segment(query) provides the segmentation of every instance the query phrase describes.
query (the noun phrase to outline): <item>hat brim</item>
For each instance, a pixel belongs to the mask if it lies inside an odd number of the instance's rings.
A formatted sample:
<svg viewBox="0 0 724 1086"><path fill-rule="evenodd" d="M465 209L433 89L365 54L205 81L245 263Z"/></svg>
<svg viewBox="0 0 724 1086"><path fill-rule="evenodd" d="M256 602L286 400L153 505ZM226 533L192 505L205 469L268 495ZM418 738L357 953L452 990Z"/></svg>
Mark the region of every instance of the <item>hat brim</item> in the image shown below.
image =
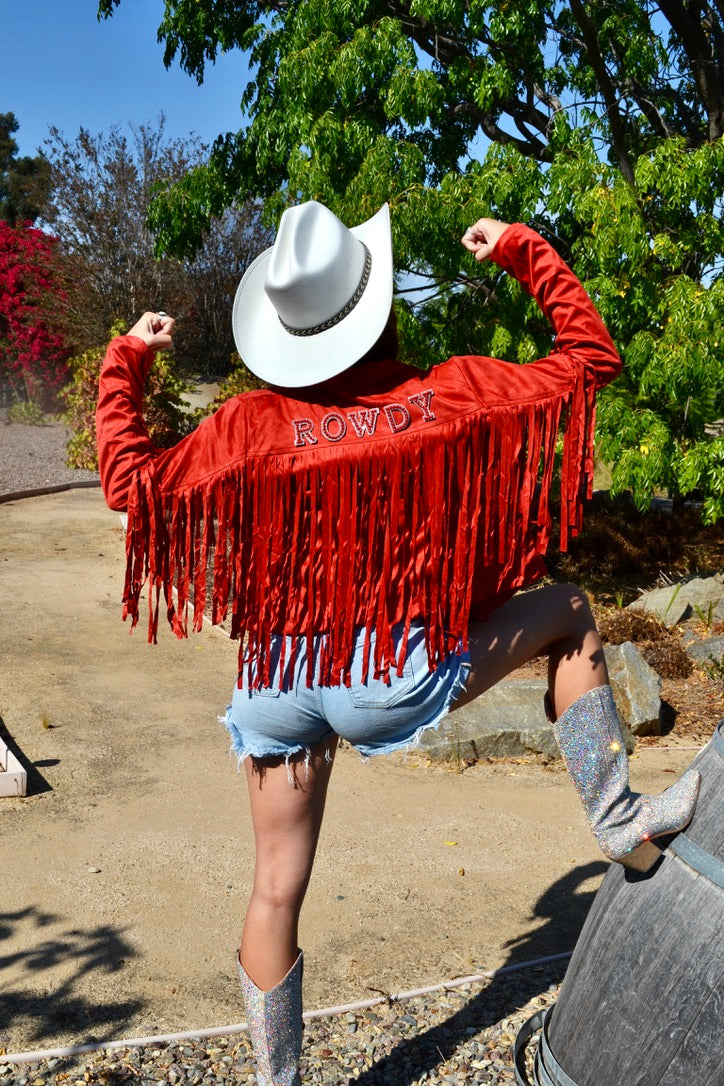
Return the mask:
<svg viewBox="0 0 724 1086"><path fill-rule="evenodd" d="M341 373L361 358L374 344L383 330L390 312L393 290L393 268L388 205L384 205L371 219L351 229L351 233L368 247L372 258L369 280L357 305L337 325L311 336L296 336L284 328L264 288L273 247L259 255L246 270L237 289L232 312L232 329L238 353L249 369L264 381L282 387L302 387L319 383Z"/></svg>

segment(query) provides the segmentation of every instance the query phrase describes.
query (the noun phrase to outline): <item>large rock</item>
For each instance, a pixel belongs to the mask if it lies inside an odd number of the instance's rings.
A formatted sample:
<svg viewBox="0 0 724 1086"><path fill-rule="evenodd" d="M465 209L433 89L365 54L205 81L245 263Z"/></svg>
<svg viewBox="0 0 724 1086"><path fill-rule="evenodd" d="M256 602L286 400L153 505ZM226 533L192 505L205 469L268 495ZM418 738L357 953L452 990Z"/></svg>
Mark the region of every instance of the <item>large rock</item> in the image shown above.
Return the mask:
<svg viewBox="0 0 724 1086"><path fill-rule="evenodd" d="M605 654L610 681L617 707L624 723L635 736L661 735L661 679L645 660L632 642L626 642L620 645L605 647Z"/></svg>
<svg viewBox="0 0 724 1086"><path fill-rule="evenodd" d="M691 641L685 645L687 654L704 668L708 668L719 674L724 666L724 636L714 636L698 640Z"/></svg>
<svg viewBox="0 0 724 1086"><path fill-rule="evenodd" d="M486 757L513 757L535 752L554 758L558 756L558 750L550 723L546 719L543 703L548 684L542 679L510 679L502 681L490 690L445 718L437 730L428 730L421 738L420 749L434 760L470 761ZM626 747L630 754L634 747L633 734L659 734L660 678L645 662L632 643L605 648L614 697L621 716Z"/></svg>
<svg viewBox="0 0 724 1086"><path fill-rule="evenodd" d="M518 756L538 751L552 757L557 757L557 747L543 708L543 701L547 688L546 681L537 679L503 680L490 690L445 718L437 731L430 729L421 737L420 748L433 759L469 761L487 757Z"/></svg>
<svg viewBox="0 0 724 1086"><path fill-rule="evenodd" d="M719 620L724 612L724 574L717 573L709 576L693 576L685 578L676 584L654 589L645 593L630 605L628 609L646 611L655 614L663 624L670 628L682 621L698 615L704 622L709 623Z"/></svg>

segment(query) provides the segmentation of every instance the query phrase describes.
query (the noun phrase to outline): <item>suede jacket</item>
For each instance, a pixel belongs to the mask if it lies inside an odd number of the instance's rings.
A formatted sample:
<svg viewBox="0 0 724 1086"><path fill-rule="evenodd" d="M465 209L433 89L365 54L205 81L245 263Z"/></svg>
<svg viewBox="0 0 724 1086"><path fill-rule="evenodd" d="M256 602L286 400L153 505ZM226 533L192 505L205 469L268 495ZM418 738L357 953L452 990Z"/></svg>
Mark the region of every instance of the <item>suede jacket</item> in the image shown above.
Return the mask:
<svg viewBox="0 0 724 1086"><path fill-rule="evenodd" d="M347 681L355 628L376 629L374 660L364 662L380 677L404 665L405 641L395 654L391 627L423 618L431 668L455 646L466 649L469 617L482 617L545 572L543 558L551 531L550 494L556 448L561 437L561 547L580 529L583 502L592 489L595 392L618 374L621 362L608 333L581 283L548 243L527 226L509 226L495 247L492 258L533 295L556 333L553 352L525 366L479 356L452 357L426 372L392 361L361 364L328 381L306 389L253 391L229 400L172 450L154 448L141 416L142 388L154 355L138 337L120 336L110 343L101 376L96 422L101 481L110 508L128 511L127 564L123 612L137 622L142 585L149 582L149 640L156 638L160 596L164 595L168 619L178 636L186 636L190 593L193 598L193 626L199 630L208 601L214 623L223 620L231 606L232 636L241 638L240 673L247 664L254 685L266 685L272 633L325 640L315 681L331 685Z"/></svg>

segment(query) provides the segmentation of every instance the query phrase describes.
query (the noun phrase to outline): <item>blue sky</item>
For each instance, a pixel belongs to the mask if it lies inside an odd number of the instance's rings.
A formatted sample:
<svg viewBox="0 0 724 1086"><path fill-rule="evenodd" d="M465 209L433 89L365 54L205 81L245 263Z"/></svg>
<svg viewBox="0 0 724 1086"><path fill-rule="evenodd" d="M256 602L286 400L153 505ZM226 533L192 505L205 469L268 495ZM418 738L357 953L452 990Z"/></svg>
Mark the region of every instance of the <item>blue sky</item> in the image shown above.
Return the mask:
<svg viewBox="0 0 724 1086"><path fill-rule="evenodd" d="M113 126L154 122L162 111L166 118L166 136L173 139L193 132L208 142L221 132L238 130L242 122L239 103L248 71L242 53L227 54L209 69L201 87L176 64L167 71L162 62L163 47L156 42L156 32L164 10L163 0L123 0L112 19L97 22L95 0L0 0L0 40L3 46L0 67L0 113L14 112L20 126L15 138L21 155L34 155L47 136L49 124L59 127L67 138L74 138L82 125L95 135Z"/></svg>

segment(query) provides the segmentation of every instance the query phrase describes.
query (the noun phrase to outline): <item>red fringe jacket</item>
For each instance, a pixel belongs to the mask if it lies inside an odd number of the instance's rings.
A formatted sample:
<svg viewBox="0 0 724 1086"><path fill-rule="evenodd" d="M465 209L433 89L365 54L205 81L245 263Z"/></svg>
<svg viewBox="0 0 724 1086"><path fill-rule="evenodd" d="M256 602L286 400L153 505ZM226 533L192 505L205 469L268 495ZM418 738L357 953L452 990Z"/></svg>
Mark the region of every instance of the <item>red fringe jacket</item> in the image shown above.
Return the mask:
<svg viewBox="0 0 724 1086"><path fill-rule="evenodd" d="M598 313L573 273L541 237L521 224L504 231L492 258L532 293L555 329L555 350L547 358L522 366L478 356L452 357L425 373L393 361L361 364L324 383L302 390L249 392L230 400L173 449L162 451L152 446L140 412L143 384L154 355L136 336L120 336L110 343L100 379L97 428L101 481L110 508L129 511L124 616L137 623L141 587L149 581L149 640L156 640L161 589L170 623L178 636L186 636L189 593L193 589L193 627L200 630L207 603L207 571L210 567L212 622L223 621L231 604L231 636L241 638L240 669L254 685L268 685L270 644L273 632L310 638L322 633L324 646L316 680L330 686L347 681L355 628L375 629L374 674L382 677L405 662L405 637L395 655L391 633L393 625L423 618L431 668L456 645L466 648L469 617L481 617L545 572L543 560L551 529L549 499L557 440L562 429L561 494L561 548L581 525L583 499L591 493L595 392L619 373L620 360Z"/></svg>

